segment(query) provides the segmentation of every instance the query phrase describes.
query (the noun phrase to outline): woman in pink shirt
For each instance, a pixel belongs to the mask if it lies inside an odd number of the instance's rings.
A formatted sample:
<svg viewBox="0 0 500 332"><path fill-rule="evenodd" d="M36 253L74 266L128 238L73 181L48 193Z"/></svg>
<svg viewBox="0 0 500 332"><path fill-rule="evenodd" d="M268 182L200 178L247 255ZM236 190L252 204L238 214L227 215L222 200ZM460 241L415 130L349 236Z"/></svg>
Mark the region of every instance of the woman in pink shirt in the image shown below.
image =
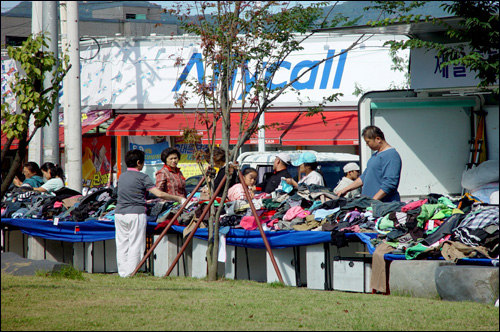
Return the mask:
<svg viewBox="0 0 500 332"><path fill-rule="evenodd" d="M156 181L156 187L161 190L169 194L186 198L187 194L186 189L185 179L181 171L177 166L181 156L180 152L175 148L170 147L161 152L161 159L165 165L161 169L157 171L155 175Z"/></svg>

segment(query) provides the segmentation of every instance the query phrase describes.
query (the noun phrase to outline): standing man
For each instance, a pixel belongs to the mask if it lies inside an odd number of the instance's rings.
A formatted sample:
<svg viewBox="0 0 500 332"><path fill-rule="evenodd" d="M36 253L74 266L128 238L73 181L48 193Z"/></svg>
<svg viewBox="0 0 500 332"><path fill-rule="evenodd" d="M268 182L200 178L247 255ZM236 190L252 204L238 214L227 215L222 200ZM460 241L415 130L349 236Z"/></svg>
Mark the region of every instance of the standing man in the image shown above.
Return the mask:
<svg viewBox="0 0 500 332"><path fill-rule="evenodd" d="M147 174L140 172L144 168L145 155L143 151L137 150L131 150L126 153L125 160L127 167L127 171L121 174L118 180L118 192L117 203L115 211L116 245L117 266L120 277L127 277L131 275L141 260L145 250L146 244L146 228L147 224L146 213L146 197L147 191L162 199L176 201L182 204L186 198L169 194L158 189Z"/></svg>
<svg viewBox="0 0 500 332"><path fill-rule="evenodd" d="M332 192L337 192L345 188L351 184L356 180L357 180L360 174L360 168L356 163L352 162L344 166L343 170L345 174L343 178L339 181L337 185ZM349 192L344 196L347 198L353 198L361 194L360 187Z"/></svg>
<svg viewBox="0 0 500 332"><path fill-rule="evenodd" d="M402 162L399 153L391 146L386 142L384 134L377 126L366 126L362 132L362 137L369 148L375 152L368 161L366 169L360 177L351 184L345 188L335 192L338 196L343 196L350 191L363 186L362 191L363 195L385 202L400 201L400 196L398 191Z"/></svg>
<svg viewBox="0 0 500 332"><path fill-rule="evenodd" d="M287 153L281 152L276 155L273 165L273 174L266 179L265 179L260 183L256 185L256 190L261 191L268 193L272 193L274 191L280 186L281 182L281 178L293 178L287 169L291 162L291 156Z"/></svg>

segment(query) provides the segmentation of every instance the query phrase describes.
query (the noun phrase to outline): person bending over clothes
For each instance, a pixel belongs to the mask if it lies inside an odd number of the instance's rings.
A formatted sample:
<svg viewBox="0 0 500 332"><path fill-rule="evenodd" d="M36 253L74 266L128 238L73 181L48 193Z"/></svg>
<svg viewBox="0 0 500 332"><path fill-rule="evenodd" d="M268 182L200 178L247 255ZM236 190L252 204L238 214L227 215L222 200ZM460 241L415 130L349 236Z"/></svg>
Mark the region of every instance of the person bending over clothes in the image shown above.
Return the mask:
<svg viewBox="0 0 500 332"><path fill-rule="evenodd" d="M310 152L303 152L296 161L291 163L295 166L299 166L298 174L305 173L306 175L300 179L298 183L293 179L286 179L287 183L292 185L297 189L299 184L303 183L308 185L315 184L321 186L325 186L323 177L320 173L316 171L318 165L316 157L314 153Z"/></svg>
<svg viewBox="0 0 500 332"><path fill-rule="evenodd" d="M178 149L170 147L162 151L161 155L161 159L165 165L159 170L155 173L156 183L156 187L161 190L167 193L172 195L185 197L187 196L186 187L186 180L181 171L177 166L179 161L181 157L181 154Z"/></svg>
<svg viewBox="0 0 500 332"><path fill-rule="evenodd" d="M37 188L43 185L43 174L40 169L40 168L36 162L26 162L23 167L23 173L25 177L25 181L20 181L18 177L16 176L13 181L14 185L18 187Z"/></svg>
<svg viewBox="0 0 500 332"><path fill-rule="evenodd" d="M368 161L367 166L363 173L353 183L337 192L334 193L339 196L343 196L350 191L363 186L362 191L362 195L385 202L400 201L400 195L398 191L402 166L402 162L399 153L391 146L386 142L384 134L377 126L366 126L362 132L362 137L369 148L375 152Z"/></svg>
<svg viewBox="0 0 500 332"><path fill-rule="evenodd" d="M172 195L164 192L157 188L152 180L147 174L140 172L144 168L145 152L135 149L127 152L125 158L127 170L120 175L117 185L117 204L115 209L116 251L118 272L121 277L127 277L131 275L141 260L145 250L146 244L146 228L147 224L146 207L146 197L147 191L162 199L167 200L176 201L182 204L186 198L180 196Z"/></svg>
<svg viewBox="0 0 500 332"><path fill-rule="evenodd" d="M50 162L45 162L40 168L44 178L47 180L44 184L39 187L33 188L33 190L40 192L52 193L64 187L65 186L64 179L64 172L61 167Z"/></svg>
<svg viewBox="0 0 500 332"><path fill-rule="evenodd" d="M265 179L260 183L256 185L256 190L265 192L270 194L280 187L281 183L281 178L293 178L291 174L289 173L288 168L290 164L291 159L288 153L281 152L276 155L273 165L273 174L266 179Z"/></svg>
<svg viewBox="0 0 500 332"><path fill-rule="evenodd" d="M248 188L250 196L250 199L253 199L254 195L255 188L255 184L257 179L258 174L257 169L250 167L244 169L242 174L245 182L245 184ZM237 183L230 188L227 196L230 201L241 200L248 200L245 194L244 188L242 183Z"/></svg>

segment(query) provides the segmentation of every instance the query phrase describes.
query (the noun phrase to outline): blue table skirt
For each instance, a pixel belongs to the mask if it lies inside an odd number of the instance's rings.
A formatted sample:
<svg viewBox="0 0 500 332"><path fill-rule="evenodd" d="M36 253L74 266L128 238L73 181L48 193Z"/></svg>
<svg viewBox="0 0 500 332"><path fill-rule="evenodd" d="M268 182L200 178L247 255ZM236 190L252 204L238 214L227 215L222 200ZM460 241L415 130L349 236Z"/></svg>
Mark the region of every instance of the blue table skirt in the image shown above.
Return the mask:
<svg viewBox="0 0 500 332"><path fill-rule="evenodd" d="M32 236L53 240L71 242L92 242L108 240L115 238L115 228L114 221L106 220L90 220L83 222L61 221L55 226L53 221L40 219L24 219L2 218L1 223L19 228L23 233ZM289 231L266 231L265 233L268 241L271 247L277 249L291 247L304 246L331 242L331 232L315 231L299 231L291 230ZM231 228L226 235L226 243L229 245L252 248L265 249L265 246L259 230L247 231L249 230ZM366 244L371 255L375 249L371 244L369 240L376 237L378 233L346 233L347 239L353 241L362 241ZM202 228L196 231L195 236L200 239L208 240L208 229ZM148 234L155 233L154 229L158 224L155 222L148 222L147 229ZM181 233L184 231L184 226L172 226L171 230Z"/></svg>
<svg viewBox="0 0 500 332"><path fill-rule="evenodd" d="M106 220L91 220L83 222L60 221L58 225L54 225L53 221L40 219L25 219L1 218L2 226L8 225L20 229L22 233L51 240L71 242L94 242L115 239L115 228L114 221ZM264 231L271 248L276 249L291 247L314 245L331 242L331 232L315 231ZM230 228L226 235L226 244L235 246L261 249L265 249L264 242L259 231L255 230L250 231L242 229ZM365 243L370 254L375 251L375 247L371 244L370 240L377 237L377 233L346 233L346 238L351 241L360 241ZM469 265L498 266L498 260L465 258L458 260L457 265ZM204 240L208 240L208 229L203 228L196 231L195 237ZM383 255L386 260L405 260L405 254L388 254ZM148 234L155 233L156 222L148 222L147 229ZM185 227L181 226L172 226L171 229L176 232L182 233ZM441 256L439 259L444 260Z"/></svg>

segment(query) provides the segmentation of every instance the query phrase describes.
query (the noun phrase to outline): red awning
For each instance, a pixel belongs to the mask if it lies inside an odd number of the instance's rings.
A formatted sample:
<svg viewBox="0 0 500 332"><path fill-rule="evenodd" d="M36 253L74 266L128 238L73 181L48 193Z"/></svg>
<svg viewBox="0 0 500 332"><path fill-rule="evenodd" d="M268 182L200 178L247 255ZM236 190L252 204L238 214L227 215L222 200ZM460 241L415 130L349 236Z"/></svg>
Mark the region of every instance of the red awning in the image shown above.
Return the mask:
<svg viewBox="0 0 500 332"><path fill-rule="evenodd" d="M304 146L319 145L359 145L358 111L326 111L322 113L326 118L326 126L322 120L321 115L317 114L310 117L306 117L302 114L281 140L283 145Z"/></svg>
<svg viewBox="0 0 500 332"><path fill-rule="evenodd" d="M176 113L171 114L122 114L117 116L113 122L108 128L106 134L109 136L179 136L183 135L184 129L187 127L197 129L200 135L207 131L200 122L201 116L193 113L188 114Z"/></svg>
<svg viewBox="0 0 500 332"><path fill-rule="evenodd" d="M297 112L266 112L264 116L265 124L270 127L265 129L265 144L281 144L281 138L293 122L300 114ZM231 116L230 144L236 144L240 134L239 126L240 118L240 113L232 113ZM221 139L222 135L221 132L222 120L220 120L217 126L217 130L215 142L217 144L221 144ZM251 114L245 119L244 117L243 132L253 120L255 114ZM258 144L258 136L256 132L245 144ZM206 135L201 139L204 144L208 144L208 139Z"/></svg>
<svg viewBox="0 0 500 332"><path fill-rule="evenodd" d="M91 111L84 115L84 119L82 121L82 135L93 129L111 118L112 110L100 110L98 111ZM59 129L59 143L60 147L64 147L64 126L60 124ZM7 136L2 133L1 138L1 145L3 149L3 147L7 141ZM10 149L17 149L19 143L18 139L14 139L13 143L11 145Z"/></svg>

